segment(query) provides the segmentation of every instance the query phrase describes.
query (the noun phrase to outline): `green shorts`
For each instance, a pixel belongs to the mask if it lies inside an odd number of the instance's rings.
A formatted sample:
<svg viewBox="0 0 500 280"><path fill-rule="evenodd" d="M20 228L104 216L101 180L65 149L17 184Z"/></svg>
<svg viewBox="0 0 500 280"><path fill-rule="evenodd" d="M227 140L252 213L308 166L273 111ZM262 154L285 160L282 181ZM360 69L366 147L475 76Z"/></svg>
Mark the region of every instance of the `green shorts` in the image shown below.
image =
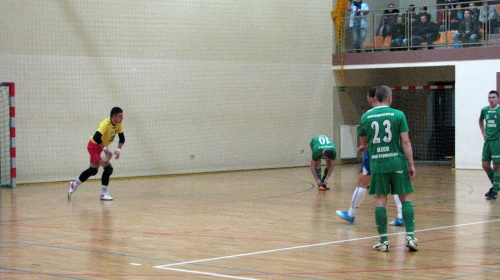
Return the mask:
<svg viewBox="0 0 500 280"><path fill-rule="evenodd" d="M396 171L389 173L372 173L370 181L369 192L370 195L379 194L408 194L414 192L413 183L409 180L408 171Z"/></svg>
<svg viewBox="0 0 500 280"><path fill-rule="evenodd" d="M482 154L482 162L487 162L491 161L495 163L500 163L500 139L495 139L497 140L489 140L484 142Z"/></svg>

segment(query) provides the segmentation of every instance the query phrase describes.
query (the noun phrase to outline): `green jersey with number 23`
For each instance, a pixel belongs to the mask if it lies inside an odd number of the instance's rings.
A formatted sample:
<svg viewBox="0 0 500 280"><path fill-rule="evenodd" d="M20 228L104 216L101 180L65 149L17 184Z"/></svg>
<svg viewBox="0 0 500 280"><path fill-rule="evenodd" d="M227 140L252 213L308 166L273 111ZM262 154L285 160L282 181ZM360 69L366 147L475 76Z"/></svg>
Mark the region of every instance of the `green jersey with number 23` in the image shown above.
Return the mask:
<svg viewBox="0 0 500 280"><path fill-rule="evenodd" d="M408 170L408 163L401 143L400 132L409 132L409 129L406 118L403 112L387 106L379 106L371 109L362 115L360 124L358 128L358 136L366 136L368 148L370 155L370 163L371 173L387 173L399 171Z"/></svg>

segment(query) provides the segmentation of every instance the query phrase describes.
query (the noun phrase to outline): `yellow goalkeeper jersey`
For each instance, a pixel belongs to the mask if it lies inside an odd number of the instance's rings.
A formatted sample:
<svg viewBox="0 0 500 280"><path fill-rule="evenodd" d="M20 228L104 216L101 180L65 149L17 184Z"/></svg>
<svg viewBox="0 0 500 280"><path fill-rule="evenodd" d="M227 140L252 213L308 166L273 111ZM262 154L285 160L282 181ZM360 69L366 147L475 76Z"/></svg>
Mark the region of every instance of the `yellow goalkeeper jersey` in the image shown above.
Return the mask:
<svg viewBox="0 0 500 280"><path fill-rule="evenodd" d="M116 135L123 132L122 125L121 123L120 123L113 125L111 121L111 118L107 118L103 120L102 120L99 125L97 129L102 135L102 142L106 147L113 142L114 139ZM97 144L94 140L92 136L91 139L92 142Z"/></svg>

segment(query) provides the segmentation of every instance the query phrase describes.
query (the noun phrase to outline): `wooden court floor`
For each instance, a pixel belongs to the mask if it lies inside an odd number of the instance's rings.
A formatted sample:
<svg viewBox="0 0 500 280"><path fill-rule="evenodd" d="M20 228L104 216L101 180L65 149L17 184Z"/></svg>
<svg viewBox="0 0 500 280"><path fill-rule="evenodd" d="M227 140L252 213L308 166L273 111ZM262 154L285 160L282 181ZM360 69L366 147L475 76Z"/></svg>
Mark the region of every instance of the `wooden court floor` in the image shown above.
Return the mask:
<svg viewBox="0 0 500 280"><path fill-rule="evenodd" d="M389 227L390 252L376 252L371 249L377 241L372 197L367 196L354 223L350 224L335 215L335 210L348 210L360 164L337 165L330 183L331 191L319 192L316 188L308 167L133 179L111 179L110 194L116 199L111 202L100 202L100 181L90 181L81 185L71 200L67 200L67 182L19 186L15 190L0 189L0 279L314 279L500 279L500 200L486 201L484 195L490 185L484 172L477 170L455 170L446 165L417 165L416 192L413 197L416 213L416 236L419 240L419 251L410 253L404 246L404 228ZM396 216L394 202L390 198L388 206L389 220Z"/></svg>

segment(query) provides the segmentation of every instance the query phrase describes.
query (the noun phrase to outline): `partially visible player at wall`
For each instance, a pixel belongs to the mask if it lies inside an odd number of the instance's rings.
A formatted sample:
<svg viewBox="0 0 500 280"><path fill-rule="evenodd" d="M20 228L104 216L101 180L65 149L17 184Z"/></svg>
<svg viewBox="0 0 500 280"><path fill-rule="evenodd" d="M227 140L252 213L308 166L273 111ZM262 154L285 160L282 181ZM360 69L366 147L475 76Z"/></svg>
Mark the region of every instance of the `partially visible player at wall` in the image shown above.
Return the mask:
<svg viewBox="0 0 500 280"><path fill-rule="evenodd" d="M499 184L500 180L500 117L499 94L496 90L491 90L488 95L489 106L482 108L479 119L479 125L484 141L482 155L482 167L493 185L485 195L488 200L495 199L498 197ZM493 167L490 166L492 162Z"/></svg>
<svg viewBox="0 0 500 280"><path fill-rule="evenodd" d="M115 156L115 159L119 159L121 150L125 142L125 138L122 127L123 115L122 109L118 107L113 107L110 114L110 118L106 118L100 122L94 135L93 135L88 143L87 149L90 156L90 167L81 173L81 174L76 180L69 183L68 199L74 193L79 185L84 182L90 177L96 175L100 166L104 168L101 180L102 186L102 191L100 199L109 201L114 199L108 194L108 186L110 177L113 172L113 168L110 162L101 160L101 152L104 152L109 157ZM119 142L116 150L112 153L108 148L117 134L119 138Z"/></svg>
<svg viewBox="0 0 500 280"><path fill-rule="evenodd" d="M356 215L360 206L363 201L370 183L370 157L369 152L367 149L364 155L362 165L358 177L358 183L351 200L351 205L349 209L345 211L337 210L336 213L339 217L351 223L354 223ZM389 225L394 226L404 226L404 221L402 217L402 204L400 200L398 195L393 195L394 200L397 207L398 215ZM377 87L373 87L368 90L367 100L371 107L374 107L374 100Z"/></svg>
<svg viewBox="0 0 500 280"><path fill-rule="evenodd" d="M333 172L336 156L336 149L334 144L332 140L328 137L324 135L320 135L315 137L311 140L310 145L312 152L312 158L310 167L313 176L318 186L318 190L322 191L329 190L328 184L328 180ZM325 159L326 165L323 176L321 172L322 171L321 164L322 159Z"/></svg>

